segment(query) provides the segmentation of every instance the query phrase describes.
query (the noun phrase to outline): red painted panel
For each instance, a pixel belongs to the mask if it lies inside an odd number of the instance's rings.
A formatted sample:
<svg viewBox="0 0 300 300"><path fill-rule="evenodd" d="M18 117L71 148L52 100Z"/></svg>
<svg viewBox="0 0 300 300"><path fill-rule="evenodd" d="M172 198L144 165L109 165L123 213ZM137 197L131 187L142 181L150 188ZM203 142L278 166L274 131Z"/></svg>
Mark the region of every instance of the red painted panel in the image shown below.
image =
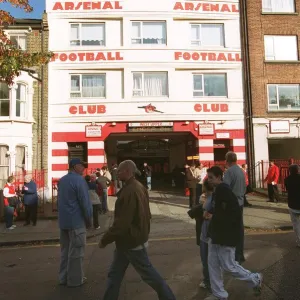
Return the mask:
<svg viewBox="0 0 300 300"><path fill-rule="evenodd" d="M200 155L202 153L213 153L214 152L214 148L212 147L201 147L200 145L199 150Z"/></svg>
<svg viewBox="0 0 300 300"><path fill-rule="evenodd" d="M104 156L104 152L105 153L104 149L88 149L88 156Z"/></svg>
<svg viewBox="0 0 300 300"><path fill-rule="evenodd" d="M246 147L244 146L233 146L233 151L235 152L246 153Z"/></svg>
<svg viewBox="0 0 300 300"><path fill-rule="evenodd" d="M67 171L69 167L68 164L52 164L52 171Z"/></svg>
<svg viewBox="0 0 300 300"><path fill-rule="evenodd" d="M102 163L89 163L88 166L87 170L88 168L88 170L100 168L104 166L106 164Z"/></svg>
<svg viewBox="0 0 300 300"><path fill-rule="evenodd" d="M68 156L68 150L64 149L65 150L52 150L52 156Z"/></svg>

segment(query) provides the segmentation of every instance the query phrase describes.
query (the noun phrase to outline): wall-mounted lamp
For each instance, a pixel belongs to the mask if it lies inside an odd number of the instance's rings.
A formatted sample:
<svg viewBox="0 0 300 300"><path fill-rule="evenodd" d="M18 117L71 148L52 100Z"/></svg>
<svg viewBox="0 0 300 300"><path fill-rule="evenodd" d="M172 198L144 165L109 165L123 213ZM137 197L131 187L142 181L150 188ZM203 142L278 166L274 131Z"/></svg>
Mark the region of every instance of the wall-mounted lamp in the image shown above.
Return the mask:
<svg viewBox="0 0 300 300"><path fill-rule="evenodd" d="M191 122L188 121L186 121L185 124L187 125Z"/></svg>
<svg viewBox="0 0 300 300"><path fill-rule="evenodd" d="M227 121L222 121L217 124L221 125L225 124L225 122Z"/></svg>
<svg viewBox="0 0 300 300"><path fill-rule="evenodd" d="M7 151L6 153L6 157L9 157L11 155L10 151Z"/></svg>
<svg viewBox="0 0 300 300"><path fill-rule="evenodd" d="M116 122L114 122L113 121L112 126L116 126Z"/></svg>

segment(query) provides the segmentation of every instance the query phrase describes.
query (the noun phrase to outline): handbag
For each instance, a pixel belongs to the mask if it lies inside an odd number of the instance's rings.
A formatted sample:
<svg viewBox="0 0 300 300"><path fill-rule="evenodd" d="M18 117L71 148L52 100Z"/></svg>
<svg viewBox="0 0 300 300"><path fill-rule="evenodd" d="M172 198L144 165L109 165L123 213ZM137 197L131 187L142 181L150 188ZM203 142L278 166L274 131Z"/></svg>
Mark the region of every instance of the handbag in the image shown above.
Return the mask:
<svg viewBox="0 0 300 300"><path fill-rule="evenodd" d="M18 201L17 197L9 197L7 198L9 206L14 207L16 207L18 203Z"/></svg>

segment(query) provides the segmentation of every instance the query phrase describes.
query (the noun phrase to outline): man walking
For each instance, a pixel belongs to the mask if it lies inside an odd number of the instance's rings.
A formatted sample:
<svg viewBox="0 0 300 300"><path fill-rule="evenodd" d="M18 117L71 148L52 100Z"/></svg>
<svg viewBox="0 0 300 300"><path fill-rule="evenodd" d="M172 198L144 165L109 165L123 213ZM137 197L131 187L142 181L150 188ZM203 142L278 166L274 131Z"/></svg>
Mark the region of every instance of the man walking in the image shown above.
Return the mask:
<svg viewBox="0 0 300 300"><path fill-rule="evenodd" d="M152 187L151 186L151 178L152 174L151 169L146 162L145 162L143 166L143 171L142 171L146 185L148 189L148 191L150 191Z"/></svg>
<svg viewBox="0 0 300 300"><path fill-rule="evenodd" d="M60 234L61 256L59 275L59 283L62 285L66 285L69 287L75 287L80 286L85 283L86 279L83 274L83 264L86 241L86 228L91 227L92 209L92 204L89 198L88 191L88 185L82 176L87 163L82 162L79 158L72 158L69 163L69 173L61 178L58 185L58 211Z"/></svg>
<svg viewBox="0 0 300 300"><path fill-rule="evenodd" d="M109 244L115 242L116 246L113 261L108 274L108 281L103 300L118 300L120 287L127 268L130 262L145 282L155 290L160 300L175 300L175 297L169 287L164 280L154 268L149 260L146 249L148 242L148 237L150 230L150 224L151 214L149 204L149 196L146 188L138 181L134 177L137 169L135 163L129 159L119 164L118 173L119 179L125 182L124 187L118 192L115 207L115 214L114 223L104 235L99 243L99 247L103 248Z"/></svg>
<svg viewBox="0 0 300 300"><path fill-rule="evenodd" d="M200 204L199 203L200 197L202 194L202 189L204 178L206 177L207 169L206 167L205 169L203 165L200 161L199 166L197 166L194 173L197 180L198 180L196 188L196 205Z"/></svg>
<svg viewBox="0 0 300 300"><path fill-rule="evenodd" d="M240 238L240 225L242 222L242 216L240 212L240 204L237 198L228 185L222 182L223 172L220 167L214 166L208 170L208 182L215 187L212 200L212 210L207 212L207 214L212 214L212 218L209 227L208 237L210 238L209 242L208 259L209 270L212 295L206 298L205 300L228 300L228 292L224 289L223 274L224 271L228 272L235 278L248 282L254 290L257 295L260 294L262 285L262 275L257 273L252 273L241 266L235 259L235 250Z"/></svg>
<svg viewBox="0 0 300 300"><path fill-rule="evenodd" d="M274 202L274 197L277 204L279 201L279 195L278 188L277 184L279 179L279 168L275 165L274 161L270 161L269 164L269 168L268 173L264 181L265 182L267 182L268 186L268 194L269 200L266 202Z"/></svg>
<svg viewBox="0 0 300 300"><path fill-rule="evenodd" d="M197 184L198 180L195 175L195 164L193 164L190 166L186 164L185 168L186 168L185 176L186 178L186 184L189 190L189 208L191 209L196 203L196 192Z"/></svg>
<svg viewBox="0 0 300 300"><path fill-rule="evenodd" d="M237 197L240 209L242 223L241 221L240 226L240 237L239 241L236 246L236 252L235 257L237 262L242 263L245 261L244 252L244 231L243 214L244 196L246 192L246 187L245 176L243 171L237 164L237 157L236 153L232 152L228 152L225 157L228 168L224 176L224 181L232 190L236 197Z"/></svg>

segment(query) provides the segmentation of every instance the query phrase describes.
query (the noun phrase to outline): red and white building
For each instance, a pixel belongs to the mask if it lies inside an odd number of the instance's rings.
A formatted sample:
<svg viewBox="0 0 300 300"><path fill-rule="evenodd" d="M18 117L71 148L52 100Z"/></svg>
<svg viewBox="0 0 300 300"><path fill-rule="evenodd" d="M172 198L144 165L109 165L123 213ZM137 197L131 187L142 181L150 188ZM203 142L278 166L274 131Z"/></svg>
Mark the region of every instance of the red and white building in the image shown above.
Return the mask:
<svg viewBox="0 0 300 300"><path fill-rule="evenodd" d="M237 152L240 164L246 161L244 122L244 106L243 101L239 14L238 0L216 1L140 1L136 0L114 1L62 1L46 0L49 26L49 49L55 53L55 57L49 66L49 177L60 177L66 173L69 158L77 156L87 159L90 168L100 167L127 158L135 159L139 163L145 160L155 164L162 164L170 171L176 165L181 166L193 156L199 156L200 161L209 162L224 160L225 153L229 150Z"/></svg>

